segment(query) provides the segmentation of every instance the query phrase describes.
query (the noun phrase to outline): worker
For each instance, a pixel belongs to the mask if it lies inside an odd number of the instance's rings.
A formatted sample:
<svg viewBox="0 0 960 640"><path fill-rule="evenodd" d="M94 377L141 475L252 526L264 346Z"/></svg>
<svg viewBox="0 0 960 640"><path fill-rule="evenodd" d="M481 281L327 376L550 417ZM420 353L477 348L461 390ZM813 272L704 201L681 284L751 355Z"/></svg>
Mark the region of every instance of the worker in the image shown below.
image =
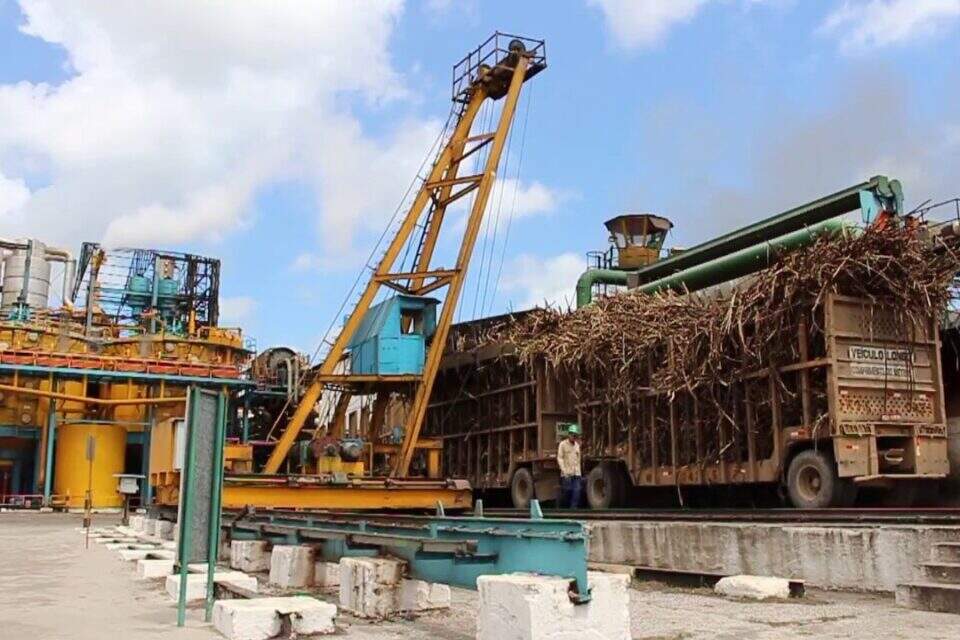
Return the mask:
<svg viewBox="0 0 960 640"><path fill-rule="evenodd" d="M561 477L561 491L560 508L566 507L571 509L579 507L582 483L581 470L581 452L578 440L580 433L579 424L569 424L567 431L567 437L559 443L557 451L557 459Z"/></svg>

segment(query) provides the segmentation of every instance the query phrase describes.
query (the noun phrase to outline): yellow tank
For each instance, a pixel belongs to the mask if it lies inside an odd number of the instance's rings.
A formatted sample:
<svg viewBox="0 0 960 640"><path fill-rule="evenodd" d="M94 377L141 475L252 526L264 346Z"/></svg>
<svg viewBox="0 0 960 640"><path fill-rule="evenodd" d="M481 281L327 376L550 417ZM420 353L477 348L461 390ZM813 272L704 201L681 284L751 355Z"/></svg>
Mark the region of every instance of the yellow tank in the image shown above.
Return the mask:
<svg viewBox="0 0 960 640"><path fill-rule="evenodd" d="M121 405L113 408L113 419L118 422L125 423L139 423L145 421L146 414L144 405ZM108 399L121 400L132 398L147 397L146 389L143 385L111 384L108 390ZM142 431L142 425L127 424L127 431Z"/></svg>
<svg viewBox="0 0 960 640"><path fill-rule="evenodd" d="M64 401L58 408L60 412L59 419L78 419L82 417L87 406L82 402L70 401ZM60 383L62 393L69 395L81 397L86 396L85 383L82 381L68 380Z"/></svg>
<svg viewBox="0 0 960 640"><path fill-rule="evenodd" d="M73 425L67 424L57 429L54 483L54 494L64 497L69 508L82 508L88 485L89 464L86 458L87 436L94 436L96 443L92 471L92 506L96 508L117 507L122 506L122 498L116 489L118 481L114 474L123 473L126 447L126 430L120 425Z"/></svg>

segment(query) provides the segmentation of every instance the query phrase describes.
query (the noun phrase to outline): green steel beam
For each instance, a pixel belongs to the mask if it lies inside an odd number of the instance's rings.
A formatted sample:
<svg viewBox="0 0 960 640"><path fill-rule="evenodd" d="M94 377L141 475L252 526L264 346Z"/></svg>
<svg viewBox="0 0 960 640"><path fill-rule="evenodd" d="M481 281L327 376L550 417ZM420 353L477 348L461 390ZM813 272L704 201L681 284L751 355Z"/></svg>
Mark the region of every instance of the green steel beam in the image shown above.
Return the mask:
<svg viewBox="0 0 960 640"><path fill-rule="evenodd" d="M373 556L382 554L406 560L412 578L475 589L478 576L522 572L564 577L571 581L571 599L578 604L591 600L587 580L587 543L589 536L584 524L578 521L543 519L538 503L535 499L531 504L531 516L527 519L431 516L373 515L341 512L316 513L251 513L224 525L231 539L262 539L278 544L301 544L315 546L320 557L333 562L342 557Z"/></svg>
<svg viewBox="0 0 960 640"><path fill-rule="evenodd" d="M112 379L125 380L165 381L188 385L194 385L210 387L230 386L235 387L252 387L256 385L254 381L232 378L216 378L128 372L121 372L93 369L50 367L34 365L22 365L0 364L0 371L16 371L22 374L41 374L46 376L52 374L59 377L76 378Z"/></svg>

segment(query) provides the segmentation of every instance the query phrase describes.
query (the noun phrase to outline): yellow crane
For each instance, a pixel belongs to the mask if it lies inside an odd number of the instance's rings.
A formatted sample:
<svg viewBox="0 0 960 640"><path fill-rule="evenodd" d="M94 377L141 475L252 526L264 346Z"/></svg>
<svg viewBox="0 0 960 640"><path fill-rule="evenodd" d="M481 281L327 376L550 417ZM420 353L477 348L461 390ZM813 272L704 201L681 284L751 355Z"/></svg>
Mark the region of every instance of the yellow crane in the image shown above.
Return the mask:
<svg viewBox="0 0 960 640"><path fill-rule="evenodd" d="M352 395L376 394L370 433L375 434L382 424L387 397L400 389L410 399L401 442L374 447L377 452L390 454L390 477L400 479L408 476L446 340L466 280L469 264L525 82L546 68L545 42L497 32L453 67L454 126L415 195L413 202L323 361L307 375L306 387L292 416L283 429L261 473L278 474L324 392L337 394L335 414L342 415ZM342 364L351 352L351 341L369 328L371 316L381 312L374 303L383 286L392 290L401 301L421 299L428 294L446 291L430 341L423 349L421 371L392 373L360 370L356 362L348 369ZM455 264L451 268L434 265L438 238L452 203L474 193ZM485 103L503 100L494 129L473 134L472 130ZM412 270L396 270L401 253L410 241L415 249ZM476 173L461 174L465 160L486 149L486 157ZM404 333L418 319L404 316Z"/></svg>

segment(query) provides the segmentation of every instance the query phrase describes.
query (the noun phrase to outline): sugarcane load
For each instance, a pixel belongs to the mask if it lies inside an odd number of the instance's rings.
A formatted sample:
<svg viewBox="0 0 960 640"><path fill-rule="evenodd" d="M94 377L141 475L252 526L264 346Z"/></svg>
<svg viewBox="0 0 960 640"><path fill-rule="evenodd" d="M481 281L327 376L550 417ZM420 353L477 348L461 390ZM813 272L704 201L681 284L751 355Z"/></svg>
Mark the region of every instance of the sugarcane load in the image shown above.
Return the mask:
<svg viewBox="0 0 960 640"><path fill-rule="evenodd" d="M949 474L938 326L952 299L954 278L959 266L952 227L921 224L917 218L903 215L899 183L880 177L684 251L663 250L663 237L671 222L658 216L622 216L609 221L611 251L589 255L593 263L577 283L577 310L536 309L465 326L443 372L428 434L441 438L459 423L458 438L446 440L446 462L481 488L510 487L513 504L558 497L560 478L551 454L563 440L565 424L580 425L586 500L592 508L645 504L643 488L664 488L679 504L690 505L709 487L753 488L781 494L796 508L853 505L861 495L877 494L889 503L913 502L917 493ZM500 388L509 410L469 409L442 391L479 397L481 385L488 397ZM862 217L857 225L842 216L858 209ZM476 419L491 414L507 424ZM463 366L465 352L474 355L470 367Z"/></svg>

